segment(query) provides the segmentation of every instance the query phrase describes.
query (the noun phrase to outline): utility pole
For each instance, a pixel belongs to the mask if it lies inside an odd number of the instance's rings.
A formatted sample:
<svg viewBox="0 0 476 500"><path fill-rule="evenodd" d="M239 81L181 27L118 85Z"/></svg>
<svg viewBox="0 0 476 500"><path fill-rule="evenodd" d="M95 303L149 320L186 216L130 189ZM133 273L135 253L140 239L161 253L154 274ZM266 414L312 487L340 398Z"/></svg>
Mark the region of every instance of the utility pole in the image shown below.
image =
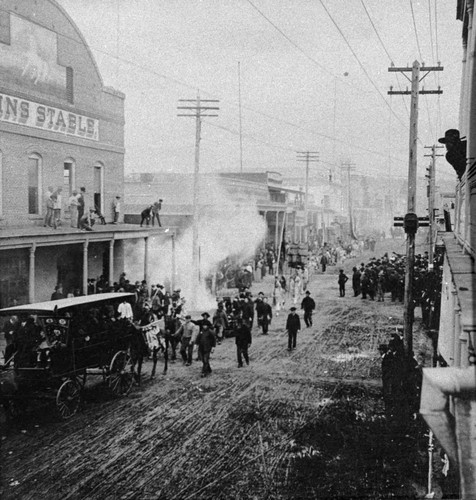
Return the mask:
<svg viewBox="0 0 476 500"><path fill-rule="evenodd" d="M196 99L180 99L179 102L195 103L194 105L182 106L178 106L177 109L182 109L187 110L191 113L185 114L178 114L179 117L194 117L196 121L195 160L193 190L193 223L192 246L192 294L191 301L193 306L196 307L197 290L200 279L199 266L198 228L199 216L199 201L198 197L199 187L199 165L200 153L201 125L203 117L217 117L217 114L210 114L211 111L220 110L215 106L211 106L207 103L218 103L220 100L207 100L201 99L198 92Z"/></svg>
<svg viewBox="0 0 476 500"><path fill-rule="evenodd" d="M309 240L309 225L308 220L309 188L309 163L319 163L319 152L313 152L309 151L301 152L297 151L297 162L306 162L305 190L305 238L306 242L310 241Z"/></svg>
<svg viewBox="0 0 476 500"><path fill-rule="evenodd" d="M436 154L436 149L445 147L443 146L432 145L434 146L425 146L425 148L433 150L431 154L423 155L426 157L431 157L432 159L428 169L428 205L429 227L429 263L433 265L434 243L433 237L435 226L434 222L435 198L435 187L436 165L436 157L445 155L441 154Z"/></svg>
<svg viewBox="0 0 476 500"><path fill-rule="evenodd" d="M407 208L408 212L405 218L404 225L407 235L405 281L404 296L404 348L408 360L413 356L413 292L415 252L415 238L418 226L418 218L415 213L416 209L417 151L418 129L418 104L419 94L442 94L440 88L433 90L418 89L420 83L431 71L443 71L443 66L429 67L421 66L418 61L414 61L412 67L389 67L388 72L401 72L411 83L411 90L395 91L391 88L388 95L396 95L400 94L411 95L410 116L409 151L408 178L408 199ZM405 74L411 71L411 79ZM425 73L421 78L420 73Z"/></svg>
<svg viewBox="0 0 476 500"><path fill-rule="evenodd" d="M351 171L355 170L355 164L349 162L347 163L342 163L341 168L345 172L347 173L347 197L348 213L350 229L350 235L353 239L355 237L354 233L353 222L352 210L351 187Z"/></svg>

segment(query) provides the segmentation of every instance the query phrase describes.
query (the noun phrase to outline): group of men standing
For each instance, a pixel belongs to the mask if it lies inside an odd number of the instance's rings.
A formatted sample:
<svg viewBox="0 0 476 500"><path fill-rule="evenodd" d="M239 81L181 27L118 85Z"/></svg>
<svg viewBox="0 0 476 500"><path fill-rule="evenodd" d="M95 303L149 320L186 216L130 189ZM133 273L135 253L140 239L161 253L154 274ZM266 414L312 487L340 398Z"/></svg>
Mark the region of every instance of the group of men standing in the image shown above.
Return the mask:
<svg viewBox="0 0 476 500"><path fill-rule="evenodd" d="M86 188L81 186L79 190L73 189L67 203L70 215L70 227L86 231L92 231L96 216L102 224L106 224L105 219L98 206L91 207L85 211L85 202ZM63 209L62 188L58 187L56 190L51 186L49 186L45 195L45 208L44 227L51 227L55 229L62 225L62 213ZM121 198L118 194L112 203L113 219L112 223L116 225L119 221L121 208Z"/></svg>

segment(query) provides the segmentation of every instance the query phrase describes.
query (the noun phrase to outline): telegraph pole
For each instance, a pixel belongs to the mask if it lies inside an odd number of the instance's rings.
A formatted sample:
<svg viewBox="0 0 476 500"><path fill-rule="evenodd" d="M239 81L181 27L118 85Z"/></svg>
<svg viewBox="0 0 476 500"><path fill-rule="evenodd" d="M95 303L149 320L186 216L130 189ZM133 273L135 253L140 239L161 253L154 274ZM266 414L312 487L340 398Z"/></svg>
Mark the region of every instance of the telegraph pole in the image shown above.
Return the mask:
<svg viewBox="0 0 476 500"><path fill-rule="evenodd" d="M432 150L431 154L423 155L426 157L431 157L431 162L428 169L428 205L429 227L429 263L433 264L434 244L433 238L435 225L434 223L435 193L436 160L437 156L445 156L442 154L436 154L436 148L443 148L444 146L433 145L424 147Z"/></svg>
<svg viewBox="0 0 476 500"><path fill-rule="evenodd" d="M409 152L408 175L408 193L407 214L404 221L405 232L407 233L405 282L404 295L404 349L408 358L413 357L413 298L412 287L414 279L415 245L415 237L418 226L418 219L415 213L416 209L417 151L418 129L418 104L419 94L442 94L440 88L433 90L419 89L420 82L432 71L443 71L443 66L429 67L421 66L418 61L414 61L412 67L389 67L388 72L401 72L411 83L411 90L395 91L391 88L388 94L393 95L402 94L411 95L410 117ZM411 79L405 74L411 71ZM420 73L425 73L421 78Z"/></svg>
<svg viewBox="0 0 476 500"><path fill-rule="evenodd" d="M198 230L199 214L199 201L198 197L199 187L199 165L200 153L201 125L203 117L217 117L217 114L210 114L211 111L220 110L215 106L211 106L207 103L218 103L220 100L207 100L201 99L198 92L196 99L180 99L179 102L183 102L194 103L194 105L182 106L178 106L177 109L189 110L189 114L178 114L179 117L194 117L196 121L195 158L193 190L193 223L192 246L192 294L191 301L194 307L196 306L196 298L197 288L200 280L199 265Z"/></svg>
<svg viewBox="0 0 476 500"><path fill-rule="evenodd" d="M319 152L304 151L306 152L297 152L297 162L306 162L305 190L305 205L306 241L307 243L309 240L309 232L308 215L309 181L309 163L319 163Z"/></svg>
<svg viewBox="0 0 476 500"><path fill-rule="evenodd" d="M351 188L351 171L355 170L355 164L348 162L350 163L342 163L341 167L347 174L347 199L348 211L350 230L350 236L354 239L354 233L353 222L352 211Z"/></svg>

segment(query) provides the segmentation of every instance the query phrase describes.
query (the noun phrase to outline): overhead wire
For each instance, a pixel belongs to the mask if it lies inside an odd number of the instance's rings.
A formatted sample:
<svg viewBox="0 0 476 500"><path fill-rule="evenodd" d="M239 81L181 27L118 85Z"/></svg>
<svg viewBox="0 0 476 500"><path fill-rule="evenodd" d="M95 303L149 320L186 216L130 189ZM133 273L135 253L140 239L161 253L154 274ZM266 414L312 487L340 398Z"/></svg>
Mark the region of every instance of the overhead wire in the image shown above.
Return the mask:
<svg viewBox="0 0 476 500"><path fill-rule="evenodd" d="M434 62L438 59L435 59L435 52L433 38L433 26L432 17L431 4L431 0L428 0L428 13L429 23L430 41L432 60ZM436 109L435 113L436 117L435 118L436 129L439 130L439 117L440 107L439 94L436 96L438 97ZM433 75L436 87L439 88L439 72L435 71Z"/></svg>
<svg viewBox="0 0 476 500"><path fill-rule="evenodd" d="M340 80L340 81L346 85L351 89L355 91L356 90L355 86L350 84L346 80L335 74L330 70L312 57L293 40L274 22L260 9L250 0L246 0L253 9L257 12L279 33L294 47L300 52L309 60L322 69L329 75Z"/></svg>
<svg viewBox="0 0 476 500"><path fill-rule="evenodd" d="M198 87L155 70L148 66L143 65L131 60L112 53L98 46L88 43L88 47L94 51L121 62L132 67L140 70L147 74L151 74L176 85L196 91ZM289 121L255 109L248 106L243 106L243 108L265 117L285 124L288 126L302 130L314 135L349 146L353 148L361 150L377 156L384 156L386 155L378 151L363 147L335 137L308 129ZM84 42L72 37L71 35L55 30L58 36L62 37L82 46ZM212 92L202 89L203 94L209 96L216 96ZM401 158L393 157L398 163L406 163ZM0 7L0 12L11 12ZM39 25L49 30L48 26ZM385 103L388 107L388 103L384 100ZM396 115L397 119L400 118Z"/></svg>
<svg viewBox="0 0 476 500"><path fill-rule="evenodd" d="M94 51L121 62L132 67L140 70L147 74L151 74L178 86L197 91L197 86L188 83L160 72L148 66L145 66L131 60L110 52L99 47L88 43L88 46ZM362 149L371 154L382 156L380 152L366 148L363 148L357 145L335 137L308 129L289 121L265 112L243 105L244 109L294 128L299 129L308 133L358 149ZM83 42L78 40L67 34L56 30L57 35L82 46ZM216 94L202 88L200 90L205 96L216 97ZM0 12L10 12L0 7ZM401 158L394 158L399 162L404 163ZM238 106L234 101L231 105Z"/></svg>
<svg viewBox="0 0 476 500"><path fill-rule="evenodd" d="M410 7L412 18L415 37L419 54L421 64L423 64L423 58L420 43L416 21L412 0L409 0ZM431 136L434 138L435 136L432 125L429 108L428 100L426 95L424 95L424 100L427 113L428 121L428 125Z"/></svg>
<svg viewBox="0 0 476 500"><path fill-rule="evenodd" d="M387 107L391 110L392 114L396 117L398 121L403 127L408 128L408 126L402 120L393 110L390 106L387 100L382 93L369 74L344 34L339 26L323 2L323 0L318 0L324 9L330 19L343 39L362 70L369 81L383 101Z"/></svg>
<svg viewBox="0 0 476 500"><path fill-rule="evenodd" d="M439 50L438 41L438 27L437 4L437 0L435 0L434 10L435 26L435 45L436 59L438 64L440 64ZM439 120L438 125L438 130L442 130L442 122L441 103L440 94L437 95L438 116ZM439 89L440 87L440 75L437 71L437 83Z"/></svg>
<svg viewBox="0 0 476 500"><path fill-rule="evenodd" d="M386 47L377 29L363 0L361 0L361 4L374 31L382 47L388 58L391 65L393 65L394 61L392 57ZM410 116L410 113L408 107L407 101L402 93L401 97L408 117ZM401 86L398 73L397 74L397 84L401 92Z"/></svg>

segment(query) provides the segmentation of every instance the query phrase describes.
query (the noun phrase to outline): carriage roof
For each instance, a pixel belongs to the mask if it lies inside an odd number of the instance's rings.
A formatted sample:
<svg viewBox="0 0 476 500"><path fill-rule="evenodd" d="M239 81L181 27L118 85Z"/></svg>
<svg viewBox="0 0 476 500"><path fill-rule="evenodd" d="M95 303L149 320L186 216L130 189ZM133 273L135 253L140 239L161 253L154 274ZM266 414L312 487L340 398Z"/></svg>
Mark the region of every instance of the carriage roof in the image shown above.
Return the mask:
<svg viewBox="0 0 476 500"><path fill-rule="evenodd" d="M42 302L38 303L21 305L2 309L0 311L0 315L27 314L52 314L67 310L76 306L80 306L88 304L95 304L100 305L101 302L107 302L107 301L134 297L134 294L130 293L124 293L114 292L112 293L104 293L85 296L74 297Z"/></svg>

